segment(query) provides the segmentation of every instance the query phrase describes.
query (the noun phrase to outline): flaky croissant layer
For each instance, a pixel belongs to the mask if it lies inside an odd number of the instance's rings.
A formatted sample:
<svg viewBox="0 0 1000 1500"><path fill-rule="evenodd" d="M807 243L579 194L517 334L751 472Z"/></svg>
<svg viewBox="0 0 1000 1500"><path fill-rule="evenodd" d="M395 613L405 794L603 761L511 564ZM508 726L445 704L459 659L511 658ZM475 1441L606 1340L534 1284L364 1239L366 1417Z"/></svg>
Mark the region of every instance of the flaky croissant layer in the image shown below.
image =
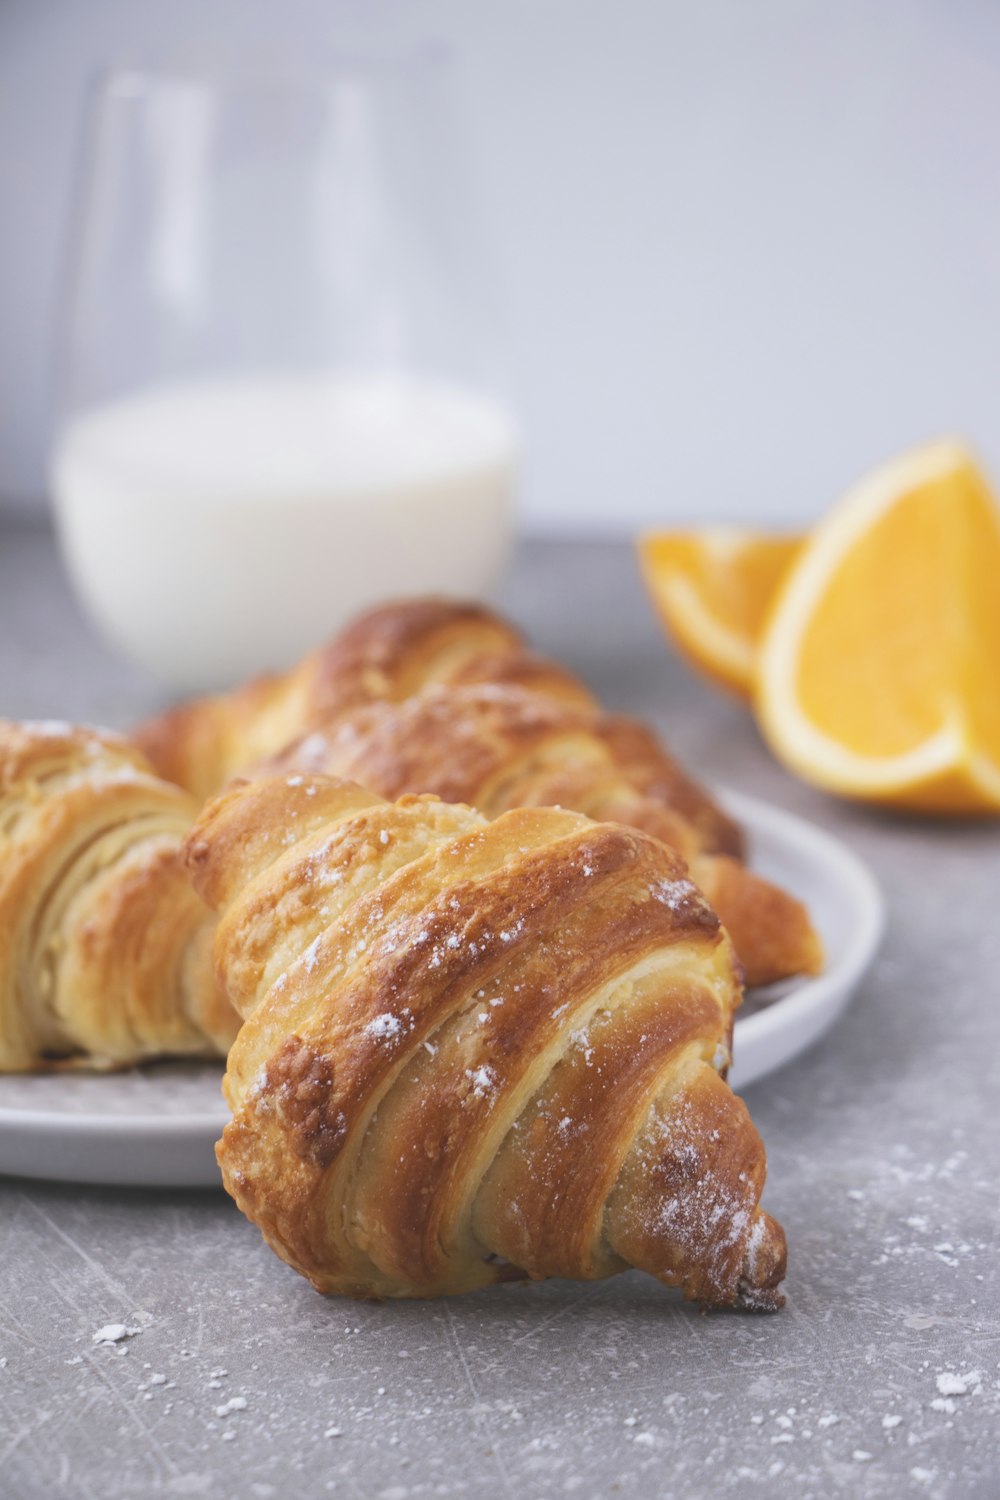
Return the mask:
<svg viewBox="0 0 1000 1500"><path fill-rule="evenodd" d="M23 723L0 720L0 1071L21 1071L58 1066L118 1067L159 1055L224 1054L238 1021L216 985L211 967L211 917L187 881L179 851L198 807L181 789L157 778L142 753L114 734L60 723Z"/></svg>
<svg viewBox="0 0 1000 1500"><path fill-rule="evenodd" d="M511 810L490 822L472 809L420 795L389 803L349 782L294 773L236 786L208 806L187 841L187 863L199 892L219 913L215 952L218 974L245 1022L230 1053L224 1091L234 1114L217 1149L226 1187L280 1255L324 1292L369 1296L423 1296L461 1292L519 1276L599 1278L636 1265L706 1304L776 1307L786 1258L782 1228L758 1207L765 1174L765 1153L746 1109L725 1083L733 1016L741 995L731 944L675 855L640 831L549 808Z"/></svg>

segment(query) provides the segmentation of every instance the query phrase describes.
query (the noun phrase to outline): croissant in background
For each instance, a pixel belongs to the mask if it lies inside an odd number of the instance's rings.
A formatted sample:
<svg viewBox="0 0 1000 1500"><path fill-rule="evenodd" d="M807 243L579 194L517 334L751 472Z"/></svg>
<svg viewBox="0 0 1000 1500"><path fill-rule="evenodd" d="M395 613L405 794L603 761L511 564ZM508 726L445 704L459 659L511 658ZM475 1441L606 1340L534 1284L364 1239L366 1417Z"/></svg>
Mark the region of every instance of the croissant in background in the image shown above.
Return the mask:
<svg viewBox="0 0 1000 1500"><path fill-rule="evenodd" d="M263 676L230 693L187 702L138 726L134 736L160 774L207 800L235 774L275 753L303 733L365 703L381 700L400 701L435 683L502 680L511 674L549 696L590 706L594 702L585 687L559 666L530 655L516 629L482 606L437 599L417 599L390 604L361 615L330 642L306 657L288 673Z"/></svg>
<svg viewBox="0 0 1000 1500"><path fill-rule="evenodd" d="M286 674L261 679L231 694L188 703L140 726L137 736L161 773L207 798L231 775L267 761L294 740L320 728L333 745L338 722L348 717L356 734L356 750L345 759L314 761L314 768L350 775L388 796L425 791L472 802L490 814L516 804L518 796L531 803L554 802L604 818L615 818L655 834L698 862L698 878L734 935L749 984L760 985L822 968L822 949L803 906L784 891L748 872L741 863L742 833L702 787L681 769L650 730L633 720L601 714L590 692L564 668L529 653L516 629L483 607L440 600L416 600L387 605L363 615L330 643ZM363 709L378 703L399 704L434 693L432 709L399 718L364 718ZM511 709L505 716L491 712L469 691L478 684L509 691ZM449 728L445 691L452 692L454 725ZM558 754L577 755L561 775ZM488 779L480 769L484 750L490 767ZM409 731L429 738L406 743ZM705 855L731 856L710 863ZM526 693L537 708L524 707Z"/></svg>
<svg viewBox="0 0 1000 1500"><path fill-rule="evenodd" d="M786 1254L782 1228L759 1208L766 1156L745 1106L724 1082L739 984L730 942L673 852L639 831L551 808L511 810L490 823L473 809L416 796L389 803L351 783L297 774L234 786L206 808L187 842L187 861L198 890L219 913L215 950L218 973L245 1022L229 1055L224 1091L234 1116L216 1150L227 1188L277 1252L323 1292L368 1296L424 1296L460 1292L519 1277L601 1278L635 1265L709 1306L778 1307Z"/></svg>
<svg viewBox="0 0 1000 1500"><path fill-rule="evenodd" d="M482 684L517 687L564 706L595 711L599 705L586 687L566 669L529 651L521 634L509 623L480 605L440 599L416 599L391 603L363 614L330 642L286 674L263 677L231 693L185 703L139 726L134 736L161 775L180 784L205 801L234 775L269 757L314 728L330 726L340 716L375 701L400 702L435 686L461 687ZM741 855L742 837L739 828L676 763L652 734L636 725L626 734L624 721L607 721L621 726L613 744L623 775L638 778L638 789L676 809L698 829L705 850Z"/></svg>
<svg viewBox="0 0 1000 1500"><path fill-rule="evenodd" d="M155 776L141 752L110 733L64 725L0 721L0 1071L24 1071L58 1066L119 1067L160 1055L224 1055L239 1022L215 983L211 960L211 918L187 880L179 851L198 809L192 797Z"/></svg>

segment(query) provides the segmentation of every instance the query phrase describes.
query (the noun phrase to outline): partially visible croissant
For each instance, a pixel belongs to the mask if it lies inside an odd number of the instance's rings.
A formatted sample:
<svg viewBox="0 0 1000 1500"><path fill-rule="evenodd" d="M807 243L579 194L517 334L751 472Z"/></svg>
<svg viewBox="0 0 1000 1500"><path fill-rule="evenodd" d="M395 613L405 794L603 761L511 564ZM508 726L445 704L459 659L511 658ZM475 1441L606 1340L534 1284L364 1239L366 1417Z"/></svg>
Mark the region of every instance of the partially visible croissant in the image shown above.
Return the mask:
<svg viewBox="0 0 1000 1500"><path fill-rule="evenodd" d="M652 779L657 770L657 742L641 725L587 708L563 704L514 687L483 686L433 688L397 704L381 701L339 716L327 732L315 731L263 764L260 774L288 771L319 772L358 780L388 799L415 792L431 792L449 801L470 803L490 818L515 807L565 806L602 821L614 821L644 830L676 848L687 861L694 878L730 932L751 986L767 984L792 972L815 972L821 965L821 949L803 905L732 858L706 850L700 828L685 815L684 787L668 799L656 797L653 786L641 791L643 767ZM621 769L625 757L633 775Z"/></svg>
<svg viewBox="0 0 1000 1500"><path fill-rule="evenodd" d="M215 983L211 960L212 919L188 882L180 856L181 843L198 809L192 798L155 775L140 751L110 733L64 725L0 721L0 1071L24 1071L59 1066L118 1067L159 1055L224 1055L239 1022Z"/></svg>
<svg viewBox="0 0 1000 1500"><path fill-rule="evenodd" d="M220 916L215 949L219 974L245 1021L229 1057L224 1090L234 1115L217 1149L226 1187L280 1255L324 1292L369 1296L425 1296L461 1292L521 1276L599 1278L635 1265L707 1305L777 1308L785 1262L784 1232L759 1206L766 1157L747 1110L723 1080L739 986L729 941L674 853L638 831L554 809L520 809L489 822L471 809L420 796L389 804L349 782L295 775L237 785L208 806L188 839L187 861L198 889Z"/></svg>
<svg viewBox="0 0 1000 1500"><path fill-rule="evenodd" d="M263 676L226 694L189 701L141 724L133 734L160 774L175 781L203 800L217 792L235 773L277 751L315 725L327 723L342 712L376 700L399 701L439 681L488 680L507 669L512 657L532 676L539 690L576 701L592 702L585 688L555 664L530 656L515 628L484 607L440 599L412 599L369 610L288 672ZM476 674L481 668L491 675L485 679Z"/></svg>
<svg viewBox="0 0 1000 1500"><path fill-rule="evenodd" d="M341 715L377 701L400 702L434 686L500 685L520 688L565 706L594 711L599 707L587 688L564 667L530 653L518 630L483 606L441 599L416 599L387 604L362 615L325 646L309 655L288 673L261 678L229 694L188 702L140 725L134 736L161 775L182 785L203 800L221 789L227 780L315 728L328 726ZM611 744L623 774L652 798L677 811L699 830L701 846L713 852L741 854L741 832L697 783L679 768L654 735L637 725L615 720L619 727Z"/></svg>

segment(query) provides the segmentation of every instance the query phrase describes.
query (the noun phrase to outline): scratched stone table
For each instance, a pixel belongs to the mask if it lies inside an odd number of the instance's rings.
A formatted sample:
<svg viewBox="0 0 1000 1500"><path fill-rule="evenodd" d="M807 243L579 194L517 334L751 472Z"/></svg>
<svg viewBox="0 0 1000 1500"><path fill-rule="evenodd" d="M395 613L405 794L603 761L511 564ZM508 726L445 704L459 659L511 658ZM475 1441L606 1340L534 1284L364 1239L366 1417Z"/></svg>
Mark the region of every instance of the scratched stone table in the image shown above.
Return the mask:
<svg viewBox="0 0 1000 1500"><path fill-rule="evenodd" d="M663 649L623 544L561 542L524 544L503 600L543 646L585 674L612 705L652 716L702 775L776 801L838 832L868 859L887 891L891 922L881 961L848 1017L813 1052L751 1091L751 1106L770 1153L767 1205L786 1224L791 1248L787 1310L775 1317L703 1315L636 1273L601 1284L507 1288L439 1304L369 1305L323 1300L273 1256L222 1193L111 1191L5 1179L0 1186L0 1491L5 1500L138 1500L161 1495L233 1500L461 1496L792 1497L1000 1496L1000 1332L997 1255L1000 1160L1000 834L995 827L926 824L843 807L799 785L772 763L743 712L698 685ZM0 707L9 715L76 717L124 725L159 701L150 681L111 658L72 604L44 530L0 529ZM119 1321L138 1331L120 1343L95 1346L93 1333Z"/></svg>

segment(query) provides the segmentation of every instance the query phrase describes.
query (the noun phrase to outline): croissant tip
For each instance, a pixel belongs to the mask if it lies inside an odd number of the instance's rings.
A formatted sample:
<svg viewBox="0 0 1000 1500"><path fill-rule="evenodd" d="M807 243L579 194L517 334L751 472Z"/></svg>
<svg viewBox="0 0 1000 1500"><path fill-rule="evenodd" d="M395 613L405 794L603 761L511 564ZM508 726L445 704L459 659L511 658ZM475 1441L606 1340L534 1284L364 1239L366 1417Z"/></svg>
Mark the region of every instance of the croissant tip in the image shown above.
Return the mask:
<svg viewBox="0 0 1000 1500"><path fill-rule="evenodd" d="M785 1306L786 1297L779 1287L769 1288L760 1288L741 1279L738 1287L735 1305L738 1310L749 1312L778 1312Z"/></svg>
<svg viewBox="0 0 1000 1500"><path fill-rule="evenodd" d="M769 1215L761 1210L755 1221L748 1240L740 1278L737 1287L736 1306L749 1311L776 1311L785 1305L785 1297L780 1289L785 1277L787 1268L787 1248L783 1228Z"/></svg>

